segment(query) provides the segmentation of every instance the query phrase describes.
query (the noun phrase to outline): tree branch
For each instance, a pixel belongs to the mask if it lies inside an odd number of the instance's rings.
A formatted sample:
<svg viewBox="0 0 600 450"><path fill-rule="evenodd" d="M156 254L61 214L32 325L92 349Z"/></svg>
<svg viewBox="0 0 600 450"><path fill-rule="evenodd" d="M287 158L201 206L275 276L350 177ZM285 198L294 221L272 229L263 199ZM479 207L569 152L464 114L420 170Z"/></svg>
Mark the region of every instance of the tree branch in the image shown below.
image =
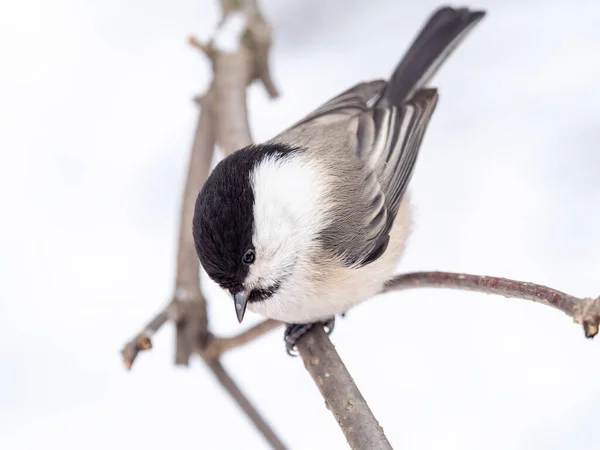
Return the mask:
<svg viewBox="0 0 600 450"><path fill-rule="evenodd" d="M214 150L215 139L214 130L214 116L212 110L213 95L210 88L205 96L197 100L201 110L191 152L188 173L182 199L174 299L179 311L176 323L176 344L175 363L179 365L188 365L190 356L195 352L198 341L206 338L208 331L208 320L206 303L200 288L200 266L195 250L191 227L197 195L208 176Z"/></svg>
<svg viewBox="0 0 600 450"><path fill-rule="evenodd" d="M130 369L139 351L152 348L151 336L168 320L175 320L177 332L175 364L187 365L192 354L200 355L217 379L251 420L273 449L286 449L281 441L242 392L220 362L219 357L223 352L242 345L262 335L279 325L276 321L266 321L235 337L222 339L213 338L209 330L206 302L200 289L200 269L192 233L192 225L196 198L208 176L216 140L227 154L251 143L246 106L246 87L255 79L262 79L271 95L276 91L268 74L267 55L271 40L270 28L253 0L221 0L223 17L212 40L205 45L192 36L188 42L212 60L214 74L213 81L205 96L195 98L201 109L191 154L188 172L182 199L176 274L173 301L151 321L145 329L124 346L122 354L125 365ZM257 75L253 71L257 68L264 71Z"/></svg>
<svg viewBox="0 0 600 450"><path fill-rule="evenodd" d="M211 46L210 44L205 44L200 41L195 37L191 35L188 39L188 43L192 46L200 50L205 56L211 60L213 59L214 55L214 50Z"/></svg>
<svg viewBox="0 0 600 450"><path fill-rule="evenodd" d="M246 2L247 6L247 14L249 18L248 38L248 45L254 54L253 63L253 79L259 79L265 88L269 96L273 99L278 97L279 93L272 79L268 59L271 47L273 31L272 27L262 14L257 5L256 0L251 0Z"/></svg>
<svg viewBox="0 0 600 450"><path fill-rule="evenodd" d="M582 324L586 337L592 338L598 333L600 321L600 297L582 299L542 285L496 277L444 272L416 272L397 276L388 282L383 292L387 292L415 288L448 288L480 292L528 300L550 306L560 310L572 317L575 323Z"/></svg>
<svg viewBox="0 0 600 450"><path fill-rule="evenodd" d="M260 11L255 0L221 0L223 16L214 36L208 46L213 54L213 68L215 76L215 113L217 121L216 134L218 144L226 155L253 143L248 119L246 97L246 88L256 79L261 81L272 98L278 95L270 74L268 59L272 38L272 29Z"/></svg>
<svg viewBox="0 0 600 450"><path fill-rule="evenodd" d="M307 369L313 378L325 400L327 406L333 413L351 448L356 449L390 449L391 447L382 430L322 327L315 327L298 341L297 348ZM542 285L496 277L443 272L419 272L399 275L389 281L382 293L415 288L447 288L479 292L529 300L559 309L571 317L577 323L583 325L585 336L592 339L598 333L600 326L600 298L579 298Z"/></svg>
<svg viewBox="0 0 600 450"><path fill-rule="evenodd" d="M297 348L304 362L306 368L311 375L325 400L326 406L334 415L351 448L365 450L391 450L392 448L384 433L383 429L375 418L368 405L324 330L319 326L315 326L297 342Z"/></svg>
<svg viewBox="0 0 600 450"><path fill-rule="evenodd" d="M217 358L224 353L228 351L244 345L281 326L282 322L270 319L266 319L258 324L235 336L227 338L213 338L209 340L204 351L205 355L210 358Z"/></svg>
<svg viewBox="0 0 600 450"><path fill-rule="evenodd" d="M123 347L121 351L124 364L128 370L130 370L137 356L140 351L148 350L152 348L152 344L151 337L169 320L176 320L175 318L177 307L171 302L153 318L143 330Z"/></svg>
<svg viewBox="0 0 600 450"><path fill-rule="evenodd" d="M188 365L190 356L195 350L199 336L206 336L208 324L205 300L200 290L199 263L195 253L190 224L192 220L196 196L208 175L213 153L215 140L213 130L214 122L210 109L211 94L209 89L207 95L194 99L201 108L191 152L187 178L182 199L176 277L173 299L138 335L125 345L121 352L125 366L130 370L139 351L152 349L151 337L169 320L174 320L177 330L175 364Z"/></svg>
<svg viewBox="0 0 600 450"><path fill-rule="evenodd" d="M285 446L239 388L235 382L227 372L218 359L212 359L204 358L204 360L221 385L232 397L274 450L286 450Z"/></svg>
<svg viewBox="0 0 600 450"><path fill-rule="evenodd" d="M214 148L213 118L210 110L211 94L209 89L208 94L195 100L201 108L191 153L188 173L182 200L176 277L173 300L134 338L124 346L121 352L125 366L130 370L138 352L152 348L151 337L169 320L175 321L177 330L175 364L187 365L191 354L196 350L197 342L207 336L208 322L205 300L200 290L199 263L195 253L191 225L196 196L208 175Z"/></svg>

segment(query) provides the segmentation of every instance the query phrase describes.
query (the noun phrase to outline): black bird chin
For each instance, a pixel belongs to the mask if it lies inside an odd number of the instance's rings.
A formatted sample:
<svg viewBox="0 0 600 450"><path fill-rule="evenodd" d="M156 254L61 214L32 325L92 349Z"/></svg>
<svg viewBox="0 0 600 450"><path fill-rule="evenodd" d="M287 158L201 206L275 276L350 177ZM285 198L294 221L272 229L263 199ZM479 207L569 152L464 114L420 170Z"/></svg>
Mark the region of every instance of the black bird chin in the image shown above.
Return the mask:
<svg viewBox="0 0 600 450"><path fill-rule="evenodd" d="M282 283L278 282L266 288L260 288L251 290L248 299L249 302L256 302L263 301L271 297L279 290Z"/></svg>

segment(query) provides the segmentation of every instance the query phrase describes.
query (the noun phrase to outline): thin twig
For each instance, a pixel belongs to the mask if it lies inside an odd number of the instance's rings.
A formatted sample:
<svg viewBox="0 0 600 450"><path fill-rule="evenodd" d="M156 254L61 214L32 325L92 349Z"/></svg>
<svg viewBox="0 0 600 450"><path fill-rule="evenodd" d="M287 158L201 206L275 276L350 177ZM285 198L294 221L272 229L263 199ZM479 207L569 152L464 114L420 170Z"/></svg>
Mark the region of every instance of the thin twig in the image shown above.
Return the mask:
<svg viewBox="0 0 600 450"><path fill-rule="evenodd" d="M554 307L573 318L574 322L583 325L585 336L592 339L598 332L600 320L600 297L594 298L578 298L560 291L538 284L495 277L443 272L418 272L399 275L388 282L383 292L387 292L415 288L447 288L473 291L504 296L504 297L524 299Z"/></svg>
<svg viewBox="0 0 600 450"><path fill-rule="evenodd" d="M253 405L249 401L222 365L218 359L212 359L204 358L205 362L220 383L240 407L264 437L273 449L278 450L286 450L287 448L273 431Z"/></svg>
<svg viewBox="0 0 600 450"><path fill-rule="evenodd" d="M245 345L254 340L281 326L283 323L272 319L267 319L237 335L226 338L214 338L209 340L204 350L206 356L212 358L217 358L224 353L228 351L239 347Z"/></svg>
<svg viewBox="0 0 600 450"><path fill-rule="evenodd" d="M326 407L333 413L351 449L378 450L391 450L392 448L384 433L383 429L379 424L323 328L315 325L297 344L297 349L304 362L306 368L313 378L326 402Z"/></svg>
<svg viewBox="0 0 600 450"><path fill-rule="evenodd" d="M148 350L152 348L152 344L151 337L169 320L175 320L176 309L175 304L171 302L152 319L140 333L127 343L126 343L121 352L124 364L128 370L130 370L137 356L140 351Z"/></svg>
<svg viewBox="0 0 600 450"><path fill-rule="evenodd" d="M206 44L202 42L197 38L194 36L190 36L188 39L188 43L192 46L202 51L203 54L211 60L214 56L214 50L211 45L210 43Z"/></svg>

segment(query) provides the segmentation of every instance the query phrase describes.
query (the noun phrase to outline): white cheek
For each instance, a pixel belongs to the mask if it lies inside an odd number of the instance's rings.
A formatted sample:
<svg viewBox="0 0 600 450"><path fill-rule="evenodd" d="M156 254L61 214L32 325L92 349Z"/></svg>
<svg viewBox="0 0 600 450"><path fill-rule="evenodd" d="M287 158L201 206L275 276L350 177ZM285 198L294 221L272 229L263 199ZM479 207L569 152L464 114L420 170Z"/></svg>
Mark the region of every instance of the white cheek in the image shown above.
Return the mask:
<svg viewBox="0 0 600 450"><path fill-rule="evenodd" d="M268 158L258 165L252 175L254 198L254 224L253 243L256 249L257 260L250 268L248 282L264 285L275 283L303 259L310 257L316 236L326 224L323 217L327 206L323 202L326 186L324 177L299 157L293 156L282 160Z"/></svg>

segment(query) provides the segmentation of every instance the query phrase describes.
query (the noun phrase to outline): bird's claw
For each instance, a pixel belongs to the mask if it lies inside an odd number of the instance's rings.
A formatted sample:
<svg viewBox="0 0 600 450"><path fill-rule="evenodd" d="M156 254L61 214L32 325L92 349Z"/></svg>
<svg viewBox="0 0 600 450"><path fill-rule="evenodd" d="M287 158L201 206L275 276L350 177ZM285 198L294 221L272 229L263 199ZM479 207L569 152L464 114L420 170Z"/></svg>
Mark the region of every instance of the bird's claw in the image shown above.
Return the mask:
<svg viewBox="0 0 600 450"><path fill-rule="evenodd" d="M335 325L335 317L326 321L306 324L291 324L287 325L284 335L284 339L286 347L286 351L289 355L295 357L299 355L296 349L296 343L316 325L321 324L328 335L333 332Z"/></svg>

